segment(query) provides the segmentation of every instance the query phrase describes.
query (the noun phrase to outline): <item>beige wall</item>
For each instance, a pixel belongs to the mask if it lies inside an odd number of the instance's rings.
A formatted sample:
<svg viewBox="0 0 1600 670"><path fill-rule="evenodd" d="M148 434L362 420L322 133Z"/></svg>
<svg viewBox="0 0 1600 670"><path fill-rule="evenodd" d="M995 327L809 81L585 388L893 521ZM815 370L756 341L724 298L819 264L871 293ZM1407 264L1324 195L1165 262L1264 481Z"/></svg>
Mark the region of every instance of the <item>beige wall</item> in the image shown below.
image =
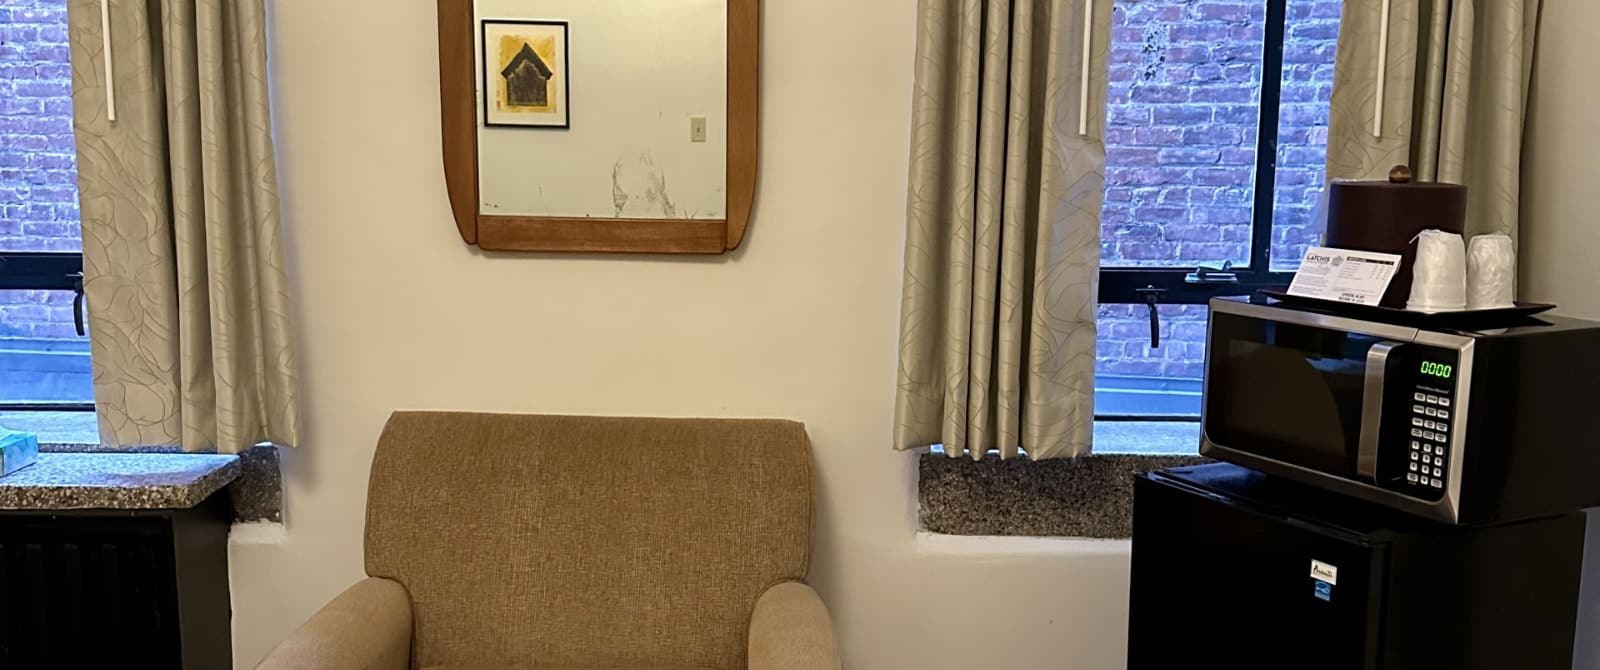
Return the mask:
<svg viewBox="0 0 1600 670"><path fill-rule="evenodd" d="M1600 3L1593 0L1545 0L1528 125L1523 181L1522 246L1522 293L1524 298L1559 303L1564 314L1600 319L1600 158L1600 129L1595 120L1595 103L1600 100L1600 77L1594 73L1596 28L1600 26ZM1586 568L1584 601L1575 668L1600 668L1600 540L1600 513L1591 513L1589 555Z"/></svg>
<svg viewBox="0 0 1600 670"><path fill-rule="evenodd" d="M377 434L388 413L400 407L544 412L790 417L806 421L816 446L821 488L814 578L836 615L850 667L868 670L967 668L1120 668L1124 651L1128 560L1126 543L1035 541L1013 545L917 541L912 456L890 452L915 0L823 0L766 2L761 179L753 231L740 252L723 259L680 260L482 255L464 246L453 231L440 172L434 2L277 0L274 64L279 146L303 355L308 434L304 449L286 456L288 533L283 543L233 545L236 658L246 668L331 596L359 577L366 473ZM818 108L819 91L836 103Z"/></svg>

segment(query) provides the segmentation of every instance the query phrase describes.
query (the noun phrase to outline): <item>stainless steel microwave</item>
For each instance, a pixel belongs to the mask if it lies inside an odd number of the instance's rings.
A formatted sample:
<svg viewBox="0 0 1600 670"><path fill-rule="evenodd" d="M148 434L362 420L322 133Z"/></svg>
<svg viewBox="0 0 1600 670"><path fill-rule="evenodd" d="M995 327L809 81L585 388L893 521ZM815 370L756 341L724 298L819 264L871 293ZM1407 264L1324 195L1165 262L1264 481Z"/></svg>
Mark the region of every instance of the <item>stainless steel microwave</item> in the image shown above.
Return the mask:
<svg viewBox="0 0 1600 670"><path fill-rule="evenodd" d="M1202 454L1452 524L1474 524L1551 515L1600 505L1600 360L1600 323L1557 317L1526 317L1492 330L1449 329L1361 319L1255 299L1213 299L1207 339L1203 409Z"/></svg>

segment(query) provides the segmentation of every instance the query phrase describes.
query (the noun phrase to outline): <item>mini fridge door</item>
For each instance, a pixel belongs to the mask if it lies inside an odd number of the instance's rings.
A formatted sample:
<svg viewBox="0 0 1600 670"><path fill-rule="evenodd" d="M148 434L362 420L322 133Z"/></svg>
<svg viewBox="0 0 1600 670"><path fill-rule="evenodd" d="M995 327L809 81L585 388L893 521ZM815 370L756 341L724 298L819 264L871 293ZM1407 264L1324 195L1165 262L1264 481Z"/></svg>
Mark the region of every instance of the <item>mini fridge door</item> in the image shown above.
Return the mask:
<svg viewBox="0 0 1600 670"><path fill-rule="evenodd" d="M1238 670L1378 670L1379 638L1386 545L1366 542L1360 535L1302 522L1264 508L1248 505L1158 474L1139 477L1135 484L1133 560L1128 667L1132 670L1167 670L1173 668L1226 668Z"/></svg>

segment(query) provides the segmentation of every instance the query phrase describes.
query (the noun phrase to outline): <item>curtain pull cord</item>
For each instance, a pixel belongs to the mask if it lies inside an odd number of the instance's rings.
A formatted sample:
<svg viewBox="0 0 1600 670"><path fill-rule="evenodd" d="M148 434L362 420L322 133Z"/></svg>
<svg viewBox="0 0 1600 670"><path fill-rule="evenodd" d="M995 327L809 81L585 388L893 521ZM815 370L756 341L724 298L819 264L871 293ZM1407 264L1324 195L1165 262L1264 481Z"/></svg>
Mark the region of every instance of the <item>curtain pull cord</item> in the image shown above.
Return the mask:
<svg viewBox="0 0 1600 670"><path fill-rule="evenodd" d="M1375 105L1372 133L1375 138L1383 138L1383 125L1385 113L1386 83L1388 59L1388 46L1391 16L1391 6L1392 0L1383 0L1381 14L1381 20L1377 59Z"/></svg>
<svg viewBox="0 0 1600 670"><path fill-rule="evenodd" d="M1086 138L1089 134L1090 86L1091 68L1090 64L1092 51L1091 46L1093 31L1093 20L1095 0L1084 0L1084 13L1082 43L1082 59L1080 77L1080 104L1079 135Z"/></svg>
<svg viewBox="0 0 1600 670"><path fill-rule="evenodd" d="M110 0L100 0L102 36L102 44L104 61L107 117L108 121L115 122L117 118L117 108L116 104L114 60L112 49L112 39L110 13Z"/></svg>

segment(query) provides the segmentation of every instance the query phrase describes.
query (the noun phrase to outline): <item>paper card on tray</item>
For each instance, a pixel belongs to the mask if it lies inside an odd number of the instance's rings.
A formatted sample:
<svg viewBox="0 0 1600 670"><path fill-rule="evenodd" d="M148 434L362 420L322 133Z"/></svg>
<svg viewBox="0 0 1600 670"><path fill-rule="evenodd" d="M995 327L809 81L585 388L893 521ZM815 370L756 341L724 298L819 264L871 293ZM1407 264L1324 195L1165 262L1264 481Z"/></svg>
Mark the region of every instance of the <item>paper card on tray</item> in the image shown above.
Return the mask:
<svg viewBox="0 0 1600 670"><path fill-rule="evenodd" d="M1401 255L1317 247L1313 247L1307 251L1288 291L1291 295L1370 306L1378 306L1400 266Z"/></svg>

